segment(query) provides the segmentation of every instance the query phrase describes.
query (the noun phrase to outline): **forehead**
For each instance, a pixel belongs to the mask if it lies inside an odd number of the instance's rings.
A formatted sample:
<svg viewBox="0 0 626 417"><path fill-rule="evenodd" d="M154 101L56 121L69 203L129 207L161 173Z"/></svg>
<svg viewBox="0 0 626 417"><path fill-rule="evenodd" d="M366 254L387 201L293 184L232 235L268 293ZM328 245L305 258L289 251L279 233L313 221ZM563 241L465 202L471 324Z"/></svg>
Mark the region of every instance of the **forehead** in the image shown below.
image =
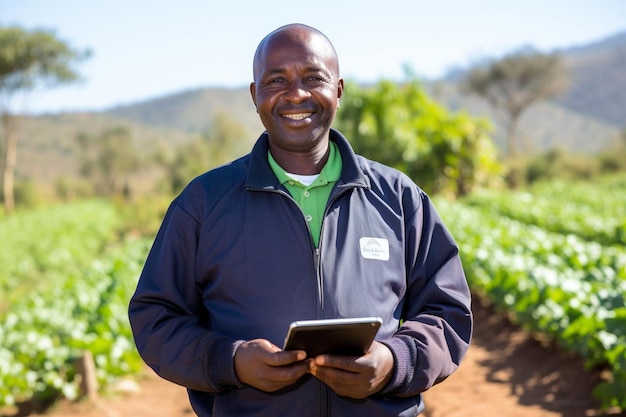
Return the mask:
<svg viewBox="0 0 626 417"><path fill-rule="evenodd" d="M256 75L260 71L266 71L271 68L292 65L302 65L318 67L332 72L337 74L337 59L332 46L326 38L314 32L300 31L287 31L273 34L263 41L258 50L254 60L254 71Z"/></svg>

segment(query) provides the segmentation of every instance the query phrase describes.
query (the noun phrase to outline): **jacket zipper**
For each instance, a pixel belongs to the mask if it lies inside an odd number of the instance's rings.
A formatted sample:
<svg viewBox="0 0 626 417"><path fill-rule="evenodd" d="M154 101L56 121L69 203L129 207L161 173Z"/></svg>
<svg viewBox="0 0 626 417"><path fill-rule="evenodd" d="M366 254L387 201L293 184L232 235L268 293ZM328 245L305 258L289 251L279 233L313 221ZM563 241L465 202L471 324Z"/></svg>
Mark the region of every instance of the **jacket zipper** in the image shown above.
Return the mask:
<svg viewBox="0 0 626 417"><path fill-rule="evenodd" d="M312 249L312 254L318 290L318 299L319 305L318 318L322 317L323 305L324 301L323 296L323 282L321 276L320 252L319 247L315 247L310 227L306 221L306 218L304 213L295 199L288 193L279 189L263 189L247 188L252 191L260 191L276 193L284 196L295 204L300 212L308 233L309 242ZM322 220L322 229L323 227L323 218ZM321 244L321 237L320 239L320 246Z"/></svg>
<svg viewBox="0 0 626 417"><path fill-rule="evenodd" d="M321 275L320 248L316 247L313 252L314 261L314 265L316 273L318 290L318 299L320 307L320 312L322 312L324 308L323 285L323 281Z"/></svg>
<svg viewBox="0 0 626 417"><path fill-rule="evenodd" d="M291 195L281 190L261 190L264 191L275 192L284 196L293 202L297 206L301 213L307 230L310 244L313 249L313 261L317 280L319 308L319 318L323 315L324 300L323 293L324 288L323 283L321 267L321 251L325 219L329 209L339 197L353 187L345 188L330 198L329 199L323 214L320 232L320 237L318 247L315 247L310 227L306 221L305 215L299 205ZM329 395L328 386L318 382L320 390L320 416L329 416L328 399Z"/></svg>
<svg viewBox="0 0 626 417"><path fill-rule="evenodd" d="M318 283L320 310L320 318L322 318L324 306L324 298L323 294L324 286L322 277L321 262L321 249L323 241L323 234L326 216L329 209L340 196L352 188L344 188L333 196L330 196L325 208L322 218L320 233L320 237L318 243L318 247L314 248L314 261ZM309 230L309 237L311 233L307 223L307 227ZM313 247L314 245L312 238L310 238Z"/></svg>

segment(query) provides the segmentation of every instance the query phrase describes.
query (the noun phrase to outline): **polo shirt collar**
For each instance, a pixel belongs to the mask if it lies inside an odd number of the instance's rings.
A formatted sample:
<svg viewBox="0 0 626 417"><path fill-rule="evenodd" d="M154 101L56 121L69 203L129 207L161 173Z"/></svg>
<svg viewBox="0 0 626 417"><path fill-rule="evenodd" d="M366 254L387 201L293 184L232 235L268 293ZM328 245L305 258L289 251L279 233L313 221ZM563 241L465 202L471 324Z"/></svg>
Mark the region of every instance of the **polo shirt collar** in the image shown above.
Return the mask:
<svg viewBox="0 0 626 417"><path fill-rule="evenodd" d="M342 169L342 160L336 145L332 140L329 144L329 158L316 179L308 186L302 185L306 188L311 188L319 186L323 186L337 181L340 178ZM301 183L287 174L285 170L277 163L269 150L267 151L269 165L282 185L290 181L296 181L299 185Z"/></svg>
<svg viewBox="0 0 626 417"><path fill-rule="evenodd" d="M264 132L259 138L251 151L249 165L249 170L245 186L251 189L277 189L280 185L268 162L267 154L269 149L267 132ZM356 155L345 137L335 129L331 129L330 134L330 140L336 144L342 161L342 171L339 179L337 182L338 187L349 186L359 186L369 188L370 184L368 179L360 167Z"/></svg>

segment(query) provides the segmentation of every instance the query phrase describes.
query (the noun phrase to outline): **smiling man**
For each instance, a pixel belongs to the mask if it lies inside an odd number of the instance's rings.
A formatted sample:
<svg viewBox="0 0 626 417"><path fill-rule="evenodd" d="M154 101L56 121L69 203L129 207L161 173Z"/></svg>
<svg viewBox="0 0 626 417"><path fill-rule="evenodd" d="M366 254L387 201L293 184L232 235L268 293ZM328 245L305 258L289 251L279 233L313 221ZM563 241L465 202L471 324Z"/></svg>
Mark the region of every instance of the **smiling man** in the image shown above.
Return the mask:
<svg viewBox="0 0 626 417"><path fill-rule="evenodd" d="M420 393L442 381L457 369L469 346L472 328L469 291L456 245L426 194L403 173L355 154L344 136L331 127L345 89L333 44L317 29L294 23L275 30L262 40L254 56L251 95L265 129L250 154L195 178L171 204L147 260L128 310L136 343L144 360L162 377L187 387L194 411L201 416L415 416L424 409ZM358 317L379 316L383 322L369 350L359 357L324 354L310 358L305 351L285 351L281 347L290 323L296 320Z"/></svg>
<svg viewBox="0 0 626 417"><path fill-rule="evenodd" d="M259 46L255 55L253 67L254 82L250 86L251 94L261 120L267 131L270 151L280 166L290 172L305 174L318 174L325 163L328 155L329 133L333 121L343 92L343 81L340 77L337 57L333 46L321 33L303 30L297 26L282 28L266 37Z"/></svg>

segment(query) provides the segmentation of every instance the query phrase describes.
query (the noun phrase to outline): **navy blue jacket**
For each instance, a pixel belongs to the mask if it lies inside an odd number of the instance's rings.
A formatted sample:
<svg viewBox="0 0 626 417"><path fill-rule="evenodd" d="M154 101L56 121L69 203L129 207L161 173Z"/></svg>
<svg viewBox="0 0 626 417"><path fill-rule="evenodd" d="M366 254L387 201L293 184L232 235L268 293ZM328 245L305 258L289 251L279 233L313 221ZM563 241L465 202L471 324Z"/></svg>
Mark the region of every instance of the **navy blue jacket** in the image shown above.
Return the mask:
<svg viewBox="0 0 626 417"><path fill-rule="evenodd" d="M343 163L342 173L327 203L318 250L313 243L302 211L273 173L267 160L268 136L263 133L249 155L199 176L172 202L150 252L128 311L138 350L148 365L163 377L188 388L191 404L199 416L414 416L424 409L420 393L454 373L469 346L472 328L469 291L458 254L458 248L425 193L403 173L357 155L339 132L331 129L331 138L338 146ZM384 321L376 339L390 347L396 363L392 380L380 393L360 401L340 397L308 374L294 386L268 394L240 383L234 372L233 359L236 348L247 339L264 338L282 347L289 323L295 320L379 315Z"/></svg>

